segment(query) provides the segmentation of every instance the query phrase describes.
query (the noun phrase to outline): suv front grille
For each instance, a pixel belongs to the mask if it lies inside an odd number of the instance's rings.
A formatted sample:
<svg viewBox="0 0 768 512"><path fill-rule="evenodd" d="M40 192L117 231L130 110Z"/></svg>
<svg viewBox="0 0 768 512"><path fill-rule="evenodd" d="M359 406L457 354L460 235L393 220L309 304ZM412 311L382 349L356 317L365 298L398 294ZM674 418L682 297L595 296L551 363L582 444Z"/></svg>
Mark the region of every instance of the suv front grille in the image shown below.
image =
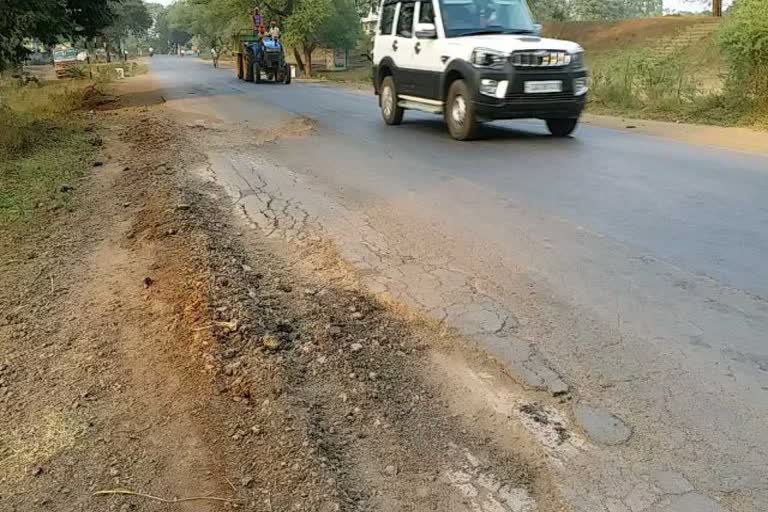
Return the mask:
<svg viewBox="0 0 768 512"><path fill-rule="evenodd" d="M572 57L568 52L562 51L540 50L522 51L514 52L510 57L510 61L513 66L523 68L544 68L563 67L569 65Z"/></svg>
<svg viewBox="0 0 768 512"><path fill-rule="evenodd" d="M519 92L511 92L507 94L505 99L509 101L524 101L529 102L533 101L546 102L559 102L572 100L574 96L573 92L548 93L540 94L527 94Z"/></svg>

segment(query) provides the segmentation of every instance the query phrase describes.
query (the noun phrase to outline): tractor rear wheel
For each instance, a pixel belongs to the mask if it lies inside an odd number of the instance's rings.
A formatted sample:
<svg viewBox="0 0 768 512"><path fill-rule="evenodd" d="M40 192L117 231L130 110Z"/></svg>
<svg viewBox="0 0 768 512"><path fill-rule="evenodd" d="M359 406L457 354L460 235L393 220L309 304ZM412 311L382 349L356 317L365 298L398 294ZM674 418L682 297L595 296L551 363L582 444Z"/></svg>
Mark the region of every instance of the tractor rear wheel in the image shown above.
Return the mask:
<svg viewBox="0 0 768 512"><path fill-rule="evenodd" d="M254 82L254 56L252 50L248 49L245 54L244 58L245 78L244 76L245 81L250 82Z"/></svg>

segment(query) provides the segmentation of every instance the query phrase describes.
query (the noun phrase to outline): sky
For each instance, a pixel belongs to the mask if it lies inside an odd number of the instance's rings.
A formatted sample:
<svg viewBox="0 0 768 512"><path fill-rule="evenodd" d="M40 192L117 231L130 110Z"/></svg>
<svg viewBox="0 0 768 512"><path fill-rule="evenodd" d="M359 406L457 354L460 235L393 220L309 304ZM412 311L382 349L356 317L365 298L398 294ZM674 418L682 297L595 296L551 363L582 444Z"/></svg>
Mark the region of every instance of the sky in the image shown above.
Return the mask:
<svg viewBox="0 0 768 512"><path fill-rule="evenodd" d="M695 11L702 10L712 4L711 0L699 0L695 1L675 0L663 0L663 4L665 11L678 11L682 10L689 11ZM723 0L723 7L726 8L731 4L732 0Z"/></svg>

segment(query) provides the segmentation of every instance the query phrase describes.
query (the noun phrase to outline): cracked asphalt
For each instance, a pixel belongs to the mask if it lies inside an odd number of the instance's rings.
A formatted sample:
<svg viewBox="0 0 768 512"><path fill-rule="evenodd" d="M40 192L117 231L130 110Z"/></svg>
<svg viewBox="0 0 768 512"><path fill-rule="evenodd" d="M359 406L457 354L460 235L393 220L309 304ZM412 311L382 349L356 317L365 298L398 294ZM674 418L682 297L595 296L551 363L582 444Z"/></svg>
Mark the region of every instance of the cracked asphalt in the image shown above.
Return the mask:
<svg viewBox="0 0 768 512"><path fill-rule="evenodd" d="M411 306L455 327L496 355L530 391L563 396L563 414L574 418L572 403L587 407L598 423L580 425L592 443L566 455L553 456L561 470L563 490L575 510L618 512L768 511L768 207L768 157L697 146L612 129L582 126L573 139L549 139L541 123L530 121L493 124L484 130L485 139L468 144L451 141L438 118L409 112L402 127L385 127L373 96L340 88L300 82L288 86L239 82L230 70L215 70L199 60L160 56L152 61L152 76L171 107L190 120L199 117L210 164L204 172L227 188L235 204L251 222L273 236L296 241L330 239L373 291ZM267 135L254 138L253 128Z"/></svg>

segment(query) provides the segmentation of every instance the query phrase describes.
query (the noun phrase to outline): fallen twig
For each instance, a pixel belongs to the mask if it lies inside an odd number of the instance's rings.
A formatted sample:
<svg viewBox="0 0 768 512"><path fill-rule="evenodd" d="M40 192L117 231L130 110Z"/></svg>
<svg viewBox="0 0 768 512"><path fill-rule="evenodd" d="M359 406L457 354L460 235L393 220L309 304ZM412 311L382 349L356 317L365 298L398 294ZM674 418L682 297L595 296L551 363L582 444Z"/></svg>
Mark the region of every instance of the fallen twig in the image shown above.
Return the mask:
<svg viewBox="0 0 768 512"><path fill-rule="evenodd" d="M221 321L216 321L212 323L193 329L194 332L197 332L213 328L215 326L222 327L234 332L237 330L238 324L238 320L234 320L229 322Z"/></svg>
<svg viewBox="0 0 768 512"><path fill-rule="evenodd" d="M174 498L168 499L147 494L121 489L114 489L112 490L103 490L92 493L92 496L121 495L136 496L164 503L172 504L193 501L215 501L232 503L233 502L241 502L245 500L241 499L234 499L211 496L205 496L181 498Z"/></svg>

